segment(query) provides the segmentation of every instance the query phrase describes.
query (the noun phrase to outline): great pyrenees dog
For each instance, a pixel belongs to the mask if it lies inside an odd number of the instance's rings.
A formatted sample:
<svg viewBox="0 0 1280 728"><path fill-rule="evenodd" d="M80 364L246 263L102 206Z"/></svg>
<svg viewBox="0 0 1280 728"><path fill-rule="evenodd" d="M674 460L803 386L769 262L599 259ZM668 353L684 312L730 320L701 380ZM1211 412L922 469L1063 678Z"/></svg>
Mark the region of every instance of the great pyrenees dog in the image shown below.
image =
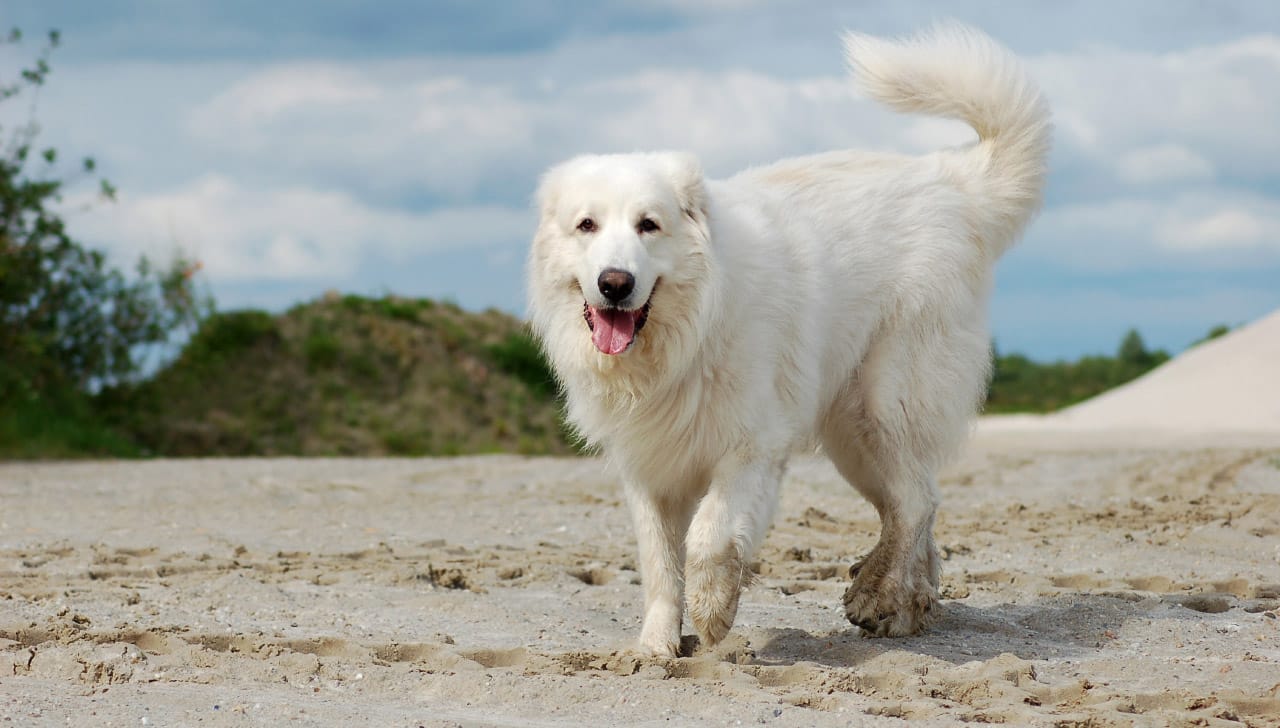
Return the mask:
<svg viewBox="0 0 1280 728"><path fill-rule="evenodd" d="M661 152L576 157L547 171L537 194L540 216L527 267L530 321L566 393L567 417L585 440L599 447L620 478L634 519L645 599L640 649L667 657L678 653L685 609L703 645L720 642L734 623L741 590L750 580L749 562L771 523L787 458L799 448L820 446L845 479L878 509L882 527L877 545L850 569L852 581L842 600L848 619L871 636L902 636L920 632L938 613L939 564L932 533L939 494L935 474L965 441L989 379L990 357L986 311L996 260L1014 243L1041 203L1051 126L1046 101L1011 53L977 31L953 23L901 42L847 34L847 59L861 92L894 109L960 119L978 132L972 145L918 156L840 150L749 169L724 181L708 180L691 154Z"/></svg>

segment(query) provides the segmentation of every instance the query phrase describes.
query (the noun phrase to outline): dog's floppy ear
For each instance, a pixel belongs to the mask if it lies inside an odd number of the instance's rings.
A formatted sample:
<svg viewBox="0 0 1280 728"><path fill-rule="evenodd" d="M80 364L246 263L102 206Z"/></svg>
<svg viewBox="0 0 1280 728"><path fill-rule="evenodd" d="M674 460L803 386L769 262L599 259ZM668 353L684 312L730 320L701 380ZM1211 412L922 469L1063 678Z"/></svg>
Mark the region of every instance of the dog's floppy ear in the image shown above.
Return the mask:
<svg viewBox="0 0 1280 728"><path fill-rule="evenodd" d="M701 164L694 154L680 152L673 152L664 155L668 173L673 183L682 211L698 224L705 224L708 211L708 196Z"/></svg>
<svg viewBox="0 0 1280 728"><path fill-rule="evenodd" d="M559 200L564 165L563 163L550 169L542 175L536 194L536 202L540 217L544 220L553 217Z"/></svg>

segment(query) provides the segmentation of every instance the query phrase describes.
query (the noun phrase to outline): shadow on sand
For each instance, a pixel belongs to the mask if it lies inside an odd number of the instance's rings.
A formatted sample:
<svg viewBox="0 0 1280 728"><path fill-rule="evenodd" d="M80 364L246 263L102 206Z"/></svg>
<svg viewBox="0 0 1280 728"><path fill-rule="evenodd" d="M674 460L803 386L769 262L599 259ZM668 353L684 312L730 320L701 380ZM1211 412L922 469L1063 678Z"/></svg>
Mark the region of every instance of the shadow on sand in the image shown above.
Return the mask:
<svg viewBox="0 0 1280 728"><path fill-rule="evenodd" d="M1158 618L1206 621L1254 616L1237 609L1221 615L1204 614L1166 601L1155 595L1067 593L1038 599L1030 604L1005 604L977 607L953 601L944 603L943 617L925 634L909 638L887 639L864 638L861 631L853 627L821 636L796 629L769 629L764 639L753 633L751 643L758 664L786 665L806 661L831 666L853 667L884 653L899 651L932 656L955 664L989 659L1008 652L1024 659L1069 659L1095 653L1114 640L1129 620Z"/></svg>

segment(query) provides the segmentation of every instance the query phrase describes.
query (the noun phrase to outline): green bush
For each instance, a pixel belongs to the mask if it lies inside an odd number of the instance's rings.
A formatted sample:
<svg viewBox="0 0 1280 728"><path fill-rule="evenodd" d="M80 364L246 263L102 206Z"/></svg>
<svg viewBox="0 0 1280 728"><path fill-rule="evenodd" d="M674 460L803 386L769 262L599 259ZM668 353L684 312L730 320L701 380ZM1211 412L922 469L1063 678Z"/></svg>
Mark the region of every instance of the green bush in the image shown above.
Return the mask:
<svg viewBox="0 0 1280 728"><path fill-rule="evenodd" d="M174 337L193 331L213 304L196 289L199 264L177 256L168 266L157 268L143 257L129 275L113 266L103 252L89 248L72 238L58 211L65 184L97 176L93 158L81 159L71 170L61 164L56 148L35 146L40 126L30 117L23 123L0 128L0 355L0 453L103 454L128 451L127 439L106 432L93 392L138 380L146 362L165 352ZM44 85L51 71L47 60L61 39L55 30L31 66L18 72L16 80L0 86L0 103L7 103ZM113 202L116 190L106 179L96 178L101 202ZM1 43L17 45L23 38L15 29ZM23 118L4 109L0 119Z"/></svg>
<svg viewBox="0 0 1280 728"><path fill-rule="evenodd" d="M89 398L72 394L64 397L17 401L0 408L0 458L11 458L126 457L135 457L143 454L138 445L96 414Z"/></svg>
<svg viewBox="0 0 1280 728"><path fill-rule="evenodd" d="M543 396L555 396L558 392L558 386L549 364L540 348L530 334L523 332L508 335L506 339L487 348L489 355L495 365L501 370L516 377L525 383L533 393Z"/></svg>
<svg viewBox="0 0 1280 728"><path fill-rule="evenodd" d="M274 316L262 310L240 310L214 314L203 321L183 352L183 356L194 362L208 358L224 358L238 354L252 347L264 339L280 341L280 334Z"/></svg>
<svg viewBox="0 0 1280 728"><path fill-rule="evenodd" d="M328 368L336 364L340 358L341 346L337 338L332 334L326 331L315 329L309 333L303 344L305 358L309 368L314 369Z"/></svg>
<svg viewBox="0 0 1280 728"><path fill-rule="evenodd" d="M1200 339L1194 342L1190 346L1197 346L1220 337L1230 332L1232 328L1225 324L1219 324L1212 327L1206 335Z"/></svg>
<svg viewBox="0 0 1280 728"><path fill-rule="evenodd" d="M400 430L394 430L383 433L381 440L388 453L392 455L403 456L421 456L431 453L431 438L430 433L420 432L408 432Z"/></svg>
<svg viewBox="0 0 1280 728"><path fill-rule="evenodd" d="M367 310L369 301L365 297L352 294L348 294L341 297L340 302L343 308L349 311L357 313L362 312Z"/></svg>
<svg viewBox="0 0 1280 728"><path fill-rule="evenodd" d="M393 296L387 296L377 301L381 313L390 318L415 323L420 320L420 312L429 307L430 302L423 299L412 299Z"/></svg>
<svg viewBox="0 0 1280 728"><path fill-rule="evenodd" d="M0 254L0 349L6 357L0 375L0 402L68 389L83 391L136 376L149 350L165 345L178 331L193 329L209 304L196 290L194 277L200 265L179 257L159 270L143 257L129 276L109 264L105 254L74 241L57 211L65 181L96 174L93 158L82 159L74 173L60 166L56 149L35 147L39 127L33 119L0 132ZM0 87L0 104L43 86L50 72L47 58L60 41L54 31L33 66L20 72L19 80ZM105 203L114 200L115 187L99 178L100 197ZM22 35L14 30L7 41L18 44Z"/></svg>

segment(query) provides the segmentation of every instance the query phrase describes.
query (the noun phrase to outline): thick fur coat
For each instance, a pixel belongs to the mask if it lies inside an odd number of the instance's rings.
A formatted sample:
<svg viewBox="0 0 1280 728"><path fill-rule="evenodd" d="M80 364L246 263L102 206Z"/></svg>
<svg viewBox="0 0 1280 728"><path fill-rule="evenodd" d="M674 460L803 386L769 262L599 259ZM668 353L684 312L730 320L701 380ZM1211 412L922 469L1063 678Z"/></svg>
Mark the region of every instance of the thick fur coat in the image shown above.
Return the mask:
<svg viewBox="0 0 1280 728"><path fill-rule="evenodd" d="M878 509L883 525L878 545L856 565L844 599L847 618L873 635L908 635L923 629L936 613L939 569L931 530L939 497L934 475L964 440L984 392L990 364L986 309L996 260L1016 240L1041 203L1050 133L1047 103L1010 53L976 30L950 24L904 42L848 34L845 42L855 81L865 94L897 110L961 119L977 131L972 145L916 157L842 150L783 161L718 181L706 180L695 157L680 152L577 157L548 171L538 193L540 220L527 265L530 320L566 393L568 417L584 439L599 446L623 482L635 523L646 601L640 646L667 656L678 651L685 608L702 642L716 643L731 629L750 560L771 522L787 457L798 448L819 444L845 478Z"/></svg>

